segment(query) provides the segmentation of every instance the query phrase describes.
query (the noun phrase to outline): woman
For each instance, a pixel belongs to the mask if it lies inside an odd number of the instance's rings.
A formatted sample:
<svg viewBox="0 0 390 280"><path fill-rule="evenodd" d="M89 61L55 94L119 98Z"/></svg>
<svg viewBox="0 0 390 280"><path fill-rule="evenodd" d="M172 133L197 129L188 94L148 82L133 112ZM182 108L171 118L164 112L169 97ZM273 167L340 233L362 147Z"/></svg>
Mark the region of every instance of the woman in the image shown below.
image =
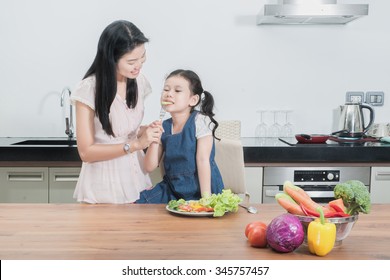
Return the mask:
<svg viewBox="0 0 390 280"><path fill-rule="evenodd" d="M150 84L140 71L146 58L145 43L149 41L138 28L130 22L121 20L113 22L105 28L99 40L97 54L91 66L72 94L72 104L76 105L77 142L79 154L83 162L79 179L75 190L74 197L78 202L95 203L131 203L139 198L139 193L152 185L148 175L143 169L144 151L151 143L159 141L162 131L162 127L154 124L140 130L140 126L144 113L144 99L151 91Z"/></svg>

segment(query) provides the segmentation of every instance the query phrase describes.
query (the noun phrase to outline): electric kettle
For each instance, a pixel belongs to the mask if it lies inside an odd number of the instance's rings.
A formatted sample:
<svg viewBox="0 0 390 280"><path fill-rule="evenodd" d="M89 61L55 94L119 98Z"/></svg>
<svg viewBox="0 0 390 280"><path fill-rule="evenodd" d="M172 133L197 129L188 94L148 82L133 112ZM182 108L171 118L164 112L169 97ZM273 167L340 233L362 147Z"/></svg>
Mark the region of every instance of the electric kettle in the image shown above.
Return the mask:
<svg viewBox="0 0 390 280"><path fill-rule="evenodd" d="M348 138L359 138L363 137L373 123L374 121L374 110L370 106L361 104L361 103L348 102L341 106L340 105L341 111L339 123L339 128L340 130L338 136ZM367 127L365 124L364 115L363 110L365 109L369 111L369 119Z"/></svg>

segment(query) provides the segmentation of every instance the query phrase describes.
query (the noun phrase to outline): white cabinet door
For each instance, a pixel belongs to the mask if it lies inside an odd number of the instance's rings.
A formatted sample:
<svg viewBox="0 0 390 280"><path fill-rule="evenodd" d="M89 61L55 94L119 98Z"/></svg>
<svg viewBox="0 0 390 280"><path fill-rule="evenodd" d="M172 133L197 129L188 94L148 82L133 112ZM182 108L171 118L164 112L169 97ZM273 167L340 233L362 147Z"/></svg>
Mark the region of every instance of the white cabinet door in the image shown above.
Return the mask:
<svg viewBox="0 0 390 280"><path fill-rule="evenodd" d="M371 199L372 203L390 203L390 167L372 167L371 170L371 186L370 184Z"/></svg>
<svg viewBox="0 0 390 280"><path fill-rule="evenodd" d="M249 192L250 198L250 203L262 203L262 199L263 177L263 167L245 167L245 181L248 194Z"/></svg>
<svg viewBox="0 0 390 280"><path fill-rule="evenodd" d="M48 167L2 167L0 170L0 203L48 203Z"/></svg>
<svg viewBox="0 0 390 280"><path fill-rule="evenodd" d="M50 167L49 170L49 203L73 203L77 202L73 197L73 195L75 188L79 175L81 168L68 167L54 168Z"/></svg>

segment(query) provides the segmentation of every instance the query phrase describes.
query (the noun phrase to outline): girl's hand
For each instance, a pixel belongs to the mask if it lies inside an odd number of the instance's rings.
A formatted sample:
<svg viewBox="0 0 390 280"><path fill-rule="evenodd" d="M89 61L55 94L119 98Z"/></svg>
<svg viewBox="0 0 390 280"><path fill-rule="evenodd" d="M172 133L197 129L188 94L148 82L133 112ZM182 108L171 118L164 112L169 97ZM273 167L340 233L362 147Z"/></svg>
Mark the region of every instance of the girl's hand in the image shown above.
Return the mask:
<svg viewBox="0 0 390 280"><path fill-rule="evenodd" d="M160 142L161 136L163 132L163 129L160 121L155 121L149 125L144 129L143 133L139 136L138 141L142 149L149 147L149 145L153 143L153 142L158 143Z"/></svg>
<svg viewBox="0 0 390 280"><path fill-rule="evenodd" d="M149 127L160 127L163 133L164 131L162 125L162 120L157 120L153 121L150 125L149 123Z"/></svg>

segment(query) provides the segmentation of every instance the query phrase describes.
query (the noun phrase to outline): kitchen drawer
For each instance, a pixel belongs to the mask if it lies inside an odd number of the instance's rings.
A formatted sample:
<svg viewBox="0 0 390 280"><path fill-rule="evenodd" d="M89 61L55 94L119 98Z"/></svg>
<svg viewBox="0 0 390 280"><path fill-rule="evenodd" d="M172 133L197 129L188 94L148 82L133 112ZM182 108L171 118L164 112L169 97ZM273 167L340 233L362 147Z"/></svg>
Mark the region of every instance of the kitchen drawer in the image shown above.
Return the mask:
<svg viewBox="0 0 390 280"><path fill-rule="evenodd" d="M390 203L390 167L372 167L371 170L371 186L370 184L371 201L373 203Z"/></svg>
<svg viewBox="0 0 390 280"><path fill-rule="evenodd" d="M261 167L245 167L245 180L247 192L249 193L250 197L250 203L262 203L262 199L263 177L263 168Z"/></svg>
<svg viewBox="0 0 390 280"><path fill-rule="evenodd" d="M77 201L73 197L73 195L77 182L81 168L70 168L64 167L62 168L49 168L49 203L74 203Z"/></svg>
<svg viewBox="0 0 390 280"><path fill-rule="evenodd" d="M48 167L2 167L0 170L0 203L48 203Z"/></svg>

